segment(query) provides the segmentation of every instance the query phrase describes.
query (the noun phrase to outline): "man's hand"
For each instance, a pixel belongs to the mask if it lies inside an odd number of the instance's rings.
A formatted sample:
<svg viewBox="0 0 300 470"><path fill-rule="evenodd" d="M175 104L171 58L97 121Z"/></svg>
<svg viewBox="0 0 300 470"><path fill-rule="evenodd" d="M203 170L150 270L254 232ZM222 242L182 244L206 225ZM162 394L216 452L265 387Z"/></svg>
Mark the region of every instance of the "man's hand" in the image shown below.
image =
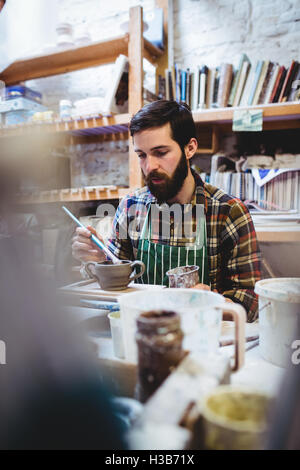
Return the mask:
<svg viewBox="0 0 300 470"><path fill-rule="evenodd" d="M99 262L103 262L106 258L105 253L93 243L89 237L93 234L95 235L104 243L103 239L97 234L95 229L91 225L86 228L76 227L76 234L73 238L72 243L72 254L74 258L82 262L94 261Z"/></svg>
<svg viewBox="0 0 300 470"><path fill-rule="evenodd" d="M197 283L196 285L192 287L193 289L206 290L210 291L211 290L210 286L207 285L202 283ZM215 292L217 292L216 290Z"/></svg>
<svg viewBox="0 0 300 470"><path fill-rule="evenodd" d="M197 283L196 285L192 287L193 289L206 290L211 291L211 289L208 285L200 283ZM224 297L224 300L227 302L231 302L232 304L233 300L232 299ZM214 288L213 292L217 293L219 292L215 289Z"/></svg>
<svg viewBox="0 0 300 470"><path fill-rule="evenodd" d="M200 283L197 283L193 288L193 289L206 290L211 291L211 289L208 285ZM225 321L232 321L232 315L229 313L225 311L223 311L223 315L222 320ZM229 298L224 297L225 302L227 302L232 303L233 301ZM219 292L215 289L214 288L213 292L217 293Z"/></svg>

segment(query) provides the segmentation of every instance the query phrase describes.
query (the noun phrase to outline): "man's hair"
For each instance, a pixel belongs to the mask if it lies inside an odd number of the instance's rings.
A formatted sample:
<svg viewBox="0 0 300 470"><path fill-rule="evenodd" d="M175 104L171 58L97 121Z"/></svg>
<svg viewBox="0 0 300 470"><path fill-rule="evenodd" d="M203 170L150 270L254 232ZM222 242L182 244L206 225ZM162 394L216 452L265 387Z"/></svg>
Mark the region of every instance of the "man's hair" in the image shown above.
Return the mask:
<svg viewBox="0 0 300 470"><path fill-rule="evenodd" d="M175 101L160 100L149 103L139 110L132 118L129 127L131 136L133 137L135 133L151 128L164 126L165 124L170 123L172 139L178 143L182 151L184 151L184 147L187 145L191 138L196 138L196 129L192 114L189 107L186 103L179 103Z"/></svg>

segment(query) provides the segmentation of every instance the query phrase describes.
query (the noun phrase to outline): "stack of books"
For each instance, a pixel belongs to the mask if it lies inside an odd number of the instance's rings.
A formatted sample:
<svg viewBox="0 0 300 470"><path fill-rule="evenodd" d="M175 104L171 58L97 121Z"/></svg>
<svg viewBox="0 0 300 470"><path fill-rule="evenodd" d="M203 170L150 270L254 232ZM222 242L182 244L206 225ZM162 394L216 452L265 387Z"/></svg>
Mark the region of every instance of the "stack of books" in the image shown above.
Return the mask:
<svg viewBox="0 0 300 470"><path fill-rule="evenodd" d="M233 64L223 63L219 67L210 68L205 65L192 69L182 69L178 63L171 69L165 69L165 90L160 94L166 99L186 102L193 111L210 108L217 108L241 106L245 107L273 103L300 101L300 62L293 60L288 68L269 60L259 60L252 64L247 54L242 54L237 69L234 69Z"/></svg>

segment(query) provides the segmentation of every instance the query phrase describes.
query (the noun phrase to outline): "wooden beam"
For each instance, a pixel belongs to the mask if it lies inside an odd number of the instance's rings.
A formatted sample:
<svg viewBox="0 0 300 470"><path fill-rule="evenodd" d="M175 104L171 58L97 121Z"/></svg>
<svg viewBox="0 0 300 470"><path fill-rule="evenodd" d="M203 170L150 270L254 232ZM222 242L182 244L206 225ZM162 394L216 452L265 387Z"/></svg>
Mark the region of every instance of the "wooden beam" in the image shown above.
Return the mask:
<svg viewBox="0 0 300 470"><path fill-rule="evenodd" d="M156 0L156 4L157 8L163 8L163 19L164 41L164 52L162 56L157 58L156 77L156 94L158 94L158 76L161 75L164 79L165 75L165 71L168 67L168 12L169 0Z"/></svg>
<svg viewBox="0 0 300 470"><path fill-rule="evenodd" d="M56 75L66 73L84 68L96 66L114 62L119 54L127 54L128 44L128 35L105 41L93 43L87 46L79 47L74 47L70 49L56 51L54 53L41 56L37 56L22 60L18 60L13 63L0 74L0 79L5 81L6 85L11 85L22 81Z"/></svg>
<svg viewBox="0 0 300 470"><path fill-rule="evenodd" d="M129 34L129 45L128 49L129 69L129 113L131 116L137 112L143 105L142 99L143 79L143 57L144 47L143 32L142 9L139 5L130 9ZM130 137L129 142L129 181L131 189L132 188L142 187L142 177L138 159L134 151L132 140Z"/></svg>

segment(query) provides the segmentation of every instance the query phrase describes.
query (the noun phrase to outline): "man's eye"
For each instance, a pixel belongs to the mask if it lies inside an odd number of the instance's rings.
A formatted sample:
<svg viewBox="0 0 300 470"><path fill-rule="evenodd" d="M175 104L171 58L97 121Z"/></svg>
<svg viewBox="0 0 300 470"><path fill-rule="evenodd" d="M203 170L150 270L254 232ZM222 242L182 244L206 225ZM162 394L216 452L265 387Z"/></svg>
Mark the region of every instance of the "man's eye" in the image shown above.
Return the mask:
<svg viewBox="0 0 300 470"><path fill-rule="evenodd" d="M137 154L140 159L144 159L146 156L146 154Z"/></svg>
<svg viewBox="0 0 300 470"><path fill-rule="evenodd" d="M157 151L156 156L161 157L167 154L167 152L165 151L163 152L158 152Z"/></svg>

